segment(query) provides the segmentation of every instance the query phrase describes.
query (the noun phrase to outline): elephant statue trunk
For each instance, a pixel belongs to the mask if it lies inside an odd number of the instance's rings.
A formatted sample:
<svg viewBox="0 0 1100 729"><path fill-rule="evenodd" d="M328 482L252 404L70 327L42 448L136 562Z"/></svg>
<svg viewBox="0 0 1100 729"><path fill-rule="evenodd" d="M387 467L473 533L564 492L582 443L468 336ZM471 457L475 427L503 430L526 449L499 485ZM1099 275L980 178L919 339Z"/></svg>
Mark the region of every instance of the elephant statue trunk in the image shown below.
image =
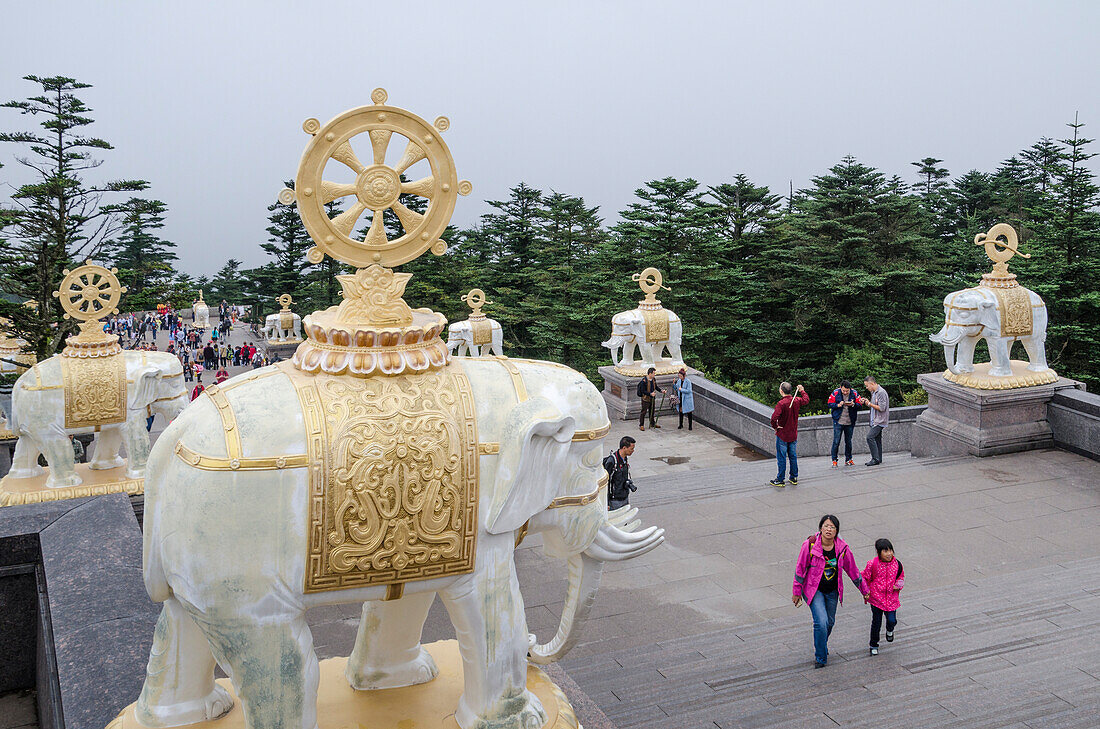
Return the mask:
<svg viewBox="0 0 1100 729"><path fill-rule="evenodd" d="M956 360L955 356L957 347L965 332L960 328L945 324L940 331L928 336L931 341L942 345L944 349L945 358L948 369L954 373L956 370Z"/></svg>
<svg viewBox="0 0 1100 729"><path fill-rule="evenodd" d="M645 554L663 542L663 531L656 527L651 527L636 534L621 529L608 521L601 525L594 541L584 552L570 557L568 563L568 591L556 635L546 644L538 644L534 635L529 636L529 657L532 663L547 664L560 660L576 643L580 636L579 626L583 625L594 602L599 587L604 562L625 560Z"/></svg>
<svg viewBox="0 0 1100 729"><path fill-rule="evenodd" d="M632 341L632 337L620 335L613 335L608 340L601 343L601 346L609 349L611 353L612 361L615 366L619 365L620 360L622 356L622 351L624 346Z"/></svg>

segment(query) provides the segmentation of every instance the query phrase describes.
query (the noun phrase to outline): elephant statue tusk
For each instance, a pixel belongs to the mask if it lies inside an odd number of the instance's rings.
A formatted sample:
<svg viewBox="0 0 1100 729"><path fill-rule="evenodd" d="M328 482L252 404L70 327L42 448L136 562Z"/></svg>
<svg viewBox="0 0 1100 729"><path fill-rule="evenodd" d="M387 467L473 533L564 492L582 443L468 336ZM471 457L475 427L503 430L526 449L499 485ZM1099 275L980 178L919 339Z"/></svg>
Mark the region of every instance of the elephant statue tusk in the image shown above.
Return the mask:
<svg viewBox="0 0 1100 729"><path fill-rule="evenodd" d="M575 644L580 636L579 626L583 625L594 602L602 574L603 561L583 553L568 559L568 590L558 629L554 636L548 643L538 644L535 634L529 634L529 645L528 656L532 663L543 665L555 662L565 655Z"/></svg>

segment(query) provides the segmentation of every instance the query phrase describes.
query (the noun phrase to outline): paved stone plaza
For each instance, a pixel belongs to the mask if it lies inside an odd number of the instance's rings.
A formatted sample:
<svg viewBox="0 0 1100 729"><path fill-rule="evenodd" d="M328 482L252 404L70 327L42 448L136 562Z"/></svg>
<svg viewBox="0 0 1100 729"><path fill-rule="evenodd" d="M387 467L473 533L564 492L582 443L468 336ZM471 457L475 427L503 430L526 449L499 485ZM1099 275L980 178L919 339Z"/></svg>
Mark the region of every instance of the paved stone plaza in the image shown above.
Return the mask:
<svg viewBox="0 0 1100 729"><path fill-rule="evenodd" d="M774 458L760 456L697 423L693 431L677 430L674 417L664 416L661 429L639 432L636 423L616 422L604 444L609 451L623 434L639 440L631 466L639 490L632 499L644 523L666 528L667 543L644 557L606 567L602 587L580 643L560 666L575 702L587 695L614 727L959 727L1096 727L1100 702L1100 512L1100 463L1056 449L988 458L917 459L890 453L882 466L830 469L828 458L801 458L800 486L777 489L766 484L775 474ZM891 537L907 572L896 639L873 658L866 653L870 612L851 588L838 612L828 668L814 671L810 614L789 602L793 563L801 543L825 512L835 513L861 567L872 556L876 537ZM544 640L555 630L565 594L564 565L541 554L539 537L530 536L517 553L529 627ZM358 625L357 605L312 610L309 616L319 657L348 654ZM34 724L30 696L8 695L0 704L0 729ZM454 636L438 600L425 627L426 642ZM252 341L244 327L236 327L230 341Z"/></svg>
<svg viewBox="0 0 1100 729"><path fill-rule="evenodd" d="M1100 464L1057 449L989 458L918 459L889 453L883 466L830 469L827 458L801 459L800 485L779 490L765 484L774 474L774 459L754 460L734 443L698 425L690 434L666 423L657 431L616 422L607 443L629 433L640 443L632 462L639 490L632 500L646 523L665 527L668 542L645 557L605 568L602 587L580 643L561 666L617 727L1012 727L1095 727L1100 698L1100 556ZM801 542L825 512L835 513L861 567L872 555L875 538L891 537L907 571L896 639L872 659L867 651L870 612L853 590L838 612L828 668L814 671L809 610L789 602L794 560ZM537 537L529 539L517 553L530 627L544 640L555 629L565 595L564 567L542 555ZM359 612L349 605L310 613L319 652L324 657L350 651ZM450 636L452 630L437 600L424 633L427 641ZM671 465L652 458L691 458Z"/></svg>

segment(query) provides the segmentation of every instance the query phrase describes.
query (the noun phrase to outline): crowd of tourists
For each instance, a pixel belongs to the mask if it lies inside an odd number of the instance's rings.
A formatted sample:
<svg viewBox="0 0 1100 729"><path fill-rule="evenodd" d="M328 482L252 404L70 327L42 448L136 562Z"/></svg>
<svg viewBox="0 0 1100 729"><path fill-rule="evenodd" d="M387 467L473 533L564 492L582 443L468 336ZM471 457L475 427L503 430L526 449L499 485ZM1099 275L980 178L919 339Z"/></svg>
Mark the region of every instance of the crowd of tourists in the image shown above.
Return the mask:
<svg viewBox="0 0 1100 729"><path fill-rule="evenodd" d="M164 350L177 356L181 362L185 382L194 383L190 396L193 401L206 389L202 376L207 375L207 382L220 383L229 378L228 367L250 367L254 369L270 364L271 360L253 344L245 343L234 346L229 341L229 333L243 310L222 300L218 308L218 323L209 330L195 326L194 309L188 319L170 306L160 306L156 312L135 312L109 317L104 325L105 331L118 335L123 348L141 351L158 351L157 331L167 332L168 343Z"/></svg>

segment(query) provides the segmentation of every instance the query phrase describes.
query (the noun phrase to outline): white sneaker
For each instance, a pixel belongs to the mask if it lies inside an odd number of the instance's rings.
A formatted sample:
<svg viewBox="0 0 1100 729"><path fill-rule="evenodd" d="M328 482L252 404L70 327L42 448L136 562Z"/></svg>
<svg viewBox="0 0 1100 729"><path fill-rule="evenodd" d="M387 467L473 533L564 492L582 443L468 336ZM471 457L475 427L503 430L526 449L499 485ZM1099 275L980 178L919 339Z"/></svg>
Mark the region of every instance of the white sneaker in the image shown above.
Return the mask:
<svg viewBox="0 0 1100 729"><path fill-rule="evenodd" d="M876 647L871 647L870 650L870 656L874 656L878 655L879 651L880 650Z"/></svg>

